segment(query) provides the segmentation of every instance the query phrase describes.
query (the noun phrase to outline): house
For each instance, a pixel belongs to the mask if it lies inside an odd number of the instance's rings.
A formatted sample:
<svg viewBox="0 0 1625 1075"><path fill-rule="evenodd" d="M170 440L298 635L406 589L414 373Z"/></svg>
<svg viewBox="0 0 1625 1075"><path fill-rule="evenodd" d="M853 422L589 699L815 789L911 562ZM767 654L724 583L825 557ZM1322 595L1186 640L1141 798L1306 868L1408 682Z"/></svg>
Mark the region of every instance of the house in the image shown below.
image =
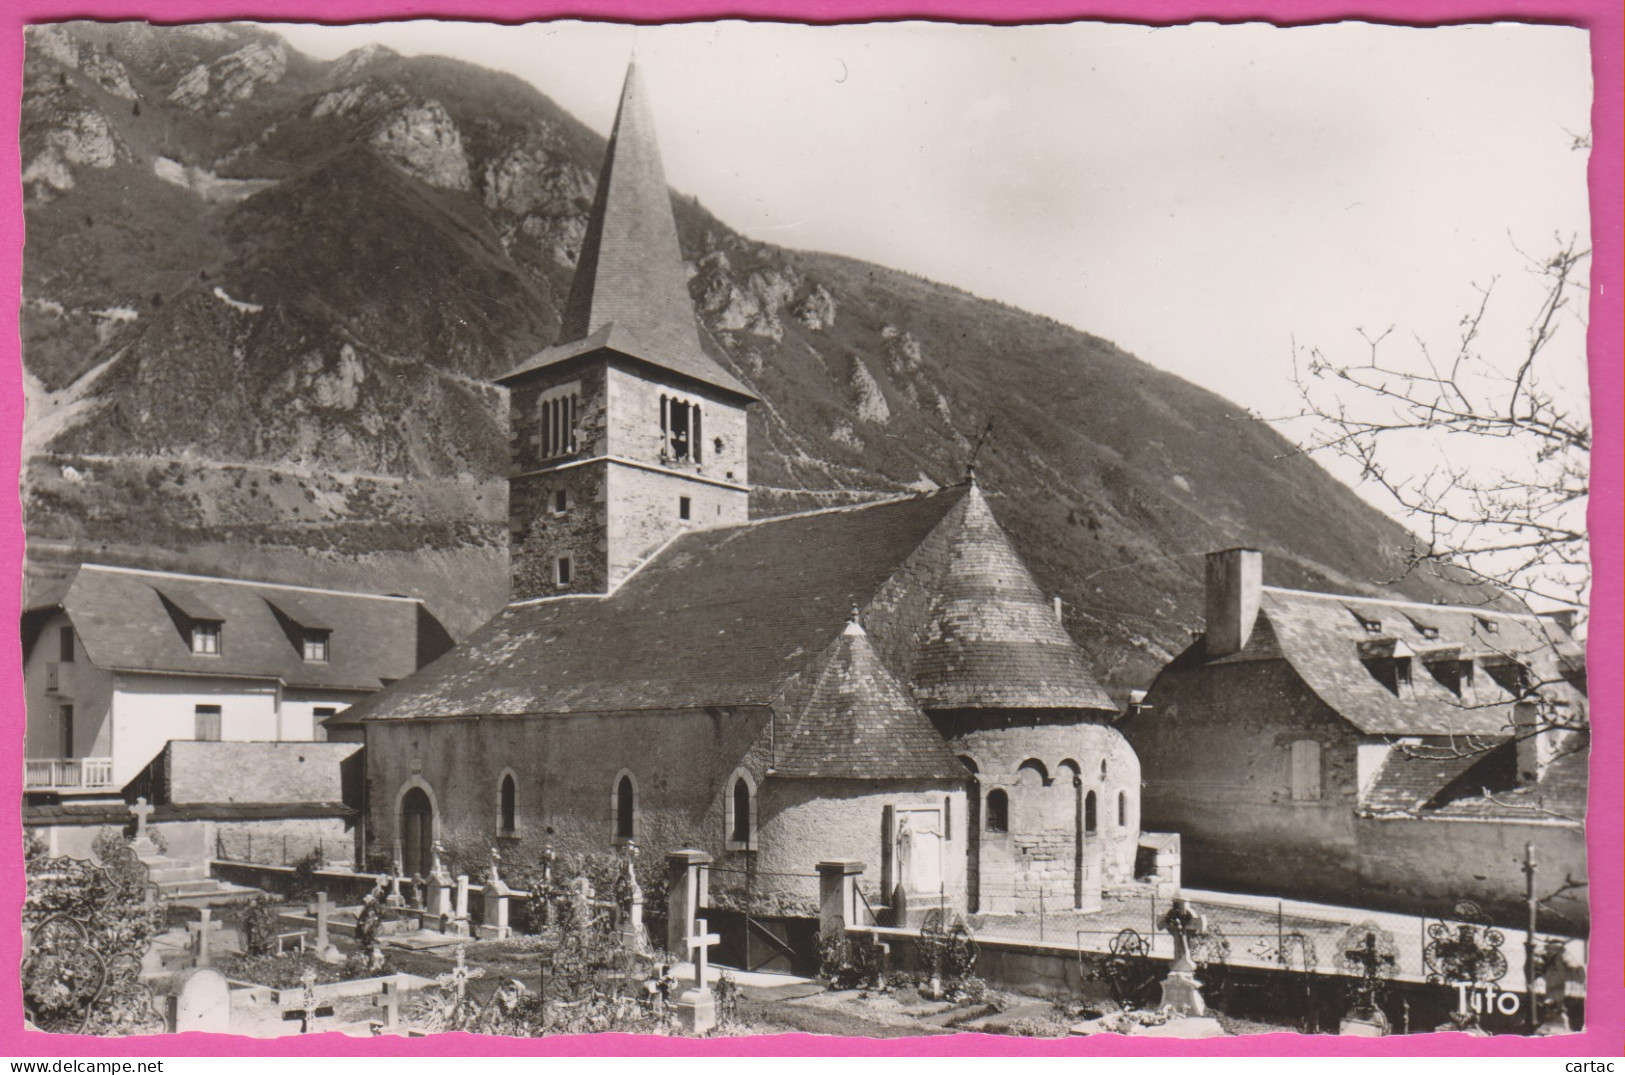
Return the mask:
<svg viewBox="0 0 1625 1075"><path fill-rule="evenodd" d="M25 741L25 821L40 829L127 823L124 798L144 794L161 808L154 821L205 819L216 804L238 821L252 821L254 803L278 803L267 815L319 805L325 816L355 817L360 799L358 786L348 807L340 803L341 761L356 754L361 734L341 716L355 702L431 660L450 645L449 636L418 599L90 564L78 567L59 597L26 610L22 621L27 722ZM315 768L322 757L321 798L310 799L311 777L297 770ZM166 790L177 787L188 809L172 811ZM287 743L312 745L306 752L272 749ZM53 840L75 840L71 833L41 832ZM348 749L323 742L350 739Z"/></svg>
<svg viewBox="0 0 1625 1075"><path fill-rule="evenodd" d="M1182 833L1184 878L1195 885L1431 913L1447 912L1462 899L1518 921L1524 904L1526 845L1535 851L1538 896L1586 878L1584 827L1587 746L1584 659L1564 620L1484 606L1451 606L1264 587L1262 553L1232 548L1207 557L1206 632L1164 668L1122 729L1142 761L1146 823ZM1582 886L1549 900L1551 929L1578 928L1587 920Z"/></svg>
<svg viewBox="0 0 1625 1075"><path fill-rule="evenodd" d="M475 861L496 844L510 861L557 850L605 851L633 842L655 853L693 847L715 855L712 894L749 882L781 906L814 907L818 861L860 859L876 898L916 907L1003 909L1097 905L1103 881L1132 875L1139 828L1138 763L1111 723L1116 713L973 481L915 496L775 518L749 518L747 417L754 393L720 365L694 315L653 131L635 69L628 71L559 341L499 380L510 392L514 463L510 489L512 601L487 624L429 667L357 705L365 736L371 834L410 873L426 873L436 841Z"/></svg>

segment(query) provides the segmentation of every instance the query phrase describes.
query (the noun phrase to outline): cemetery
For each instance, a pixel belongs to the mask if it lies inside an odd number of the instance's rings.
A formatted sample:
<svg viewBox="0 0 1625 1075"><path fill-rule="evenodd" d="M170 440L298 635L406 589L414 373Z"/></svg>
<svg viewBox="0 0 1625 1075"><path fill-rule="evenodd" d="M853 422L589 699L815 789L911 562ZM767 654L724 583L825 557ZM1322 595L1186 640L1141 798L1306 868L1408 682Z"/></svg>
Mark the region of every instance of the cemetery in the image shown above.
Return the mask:
<svg viewBox="0 0 1625 1075"><path fill-rule="evenodd" d="M109 830L95 844L98 862L30 855L24 983L34 1025L49 1030L120 1034L206 1032L266 1037L316 1033L411 1037L454 1031L520 1036L604 1032L704 1035L798 1031L873 1036L967 1032L1057 1037L1121 1034L1194 1038L1285 1031L1370 1036L1453 1028L1475 1033L1562 1033L1582 1024L1584 952L1557 938L1537 939L1536 1008L1528 1010L1510 959L1520 942L1464 904L1455 920L1407 920L1395 914L1342 923L1321 916L1325 909L1187 892L1165 881L1113 892L1090 914L961 915L935 908L913 917L876 905L864 888L865 864L845 859L817 864L818 908L793 935L816 937L812 974L763 973L784 940L755 921L751 904L712 895L710 854L683 849L647 863L631 843L615 854L506 866L498 850L488 850L480 875L470 877L471 856L433 845L427 876L307 871L302 881L316 891L261 892L201 906L165 901L148 878L141 856L153 843L138 803L132 839ZM745 921L745 943L728 945L713 923L729 916Z"/></svg>

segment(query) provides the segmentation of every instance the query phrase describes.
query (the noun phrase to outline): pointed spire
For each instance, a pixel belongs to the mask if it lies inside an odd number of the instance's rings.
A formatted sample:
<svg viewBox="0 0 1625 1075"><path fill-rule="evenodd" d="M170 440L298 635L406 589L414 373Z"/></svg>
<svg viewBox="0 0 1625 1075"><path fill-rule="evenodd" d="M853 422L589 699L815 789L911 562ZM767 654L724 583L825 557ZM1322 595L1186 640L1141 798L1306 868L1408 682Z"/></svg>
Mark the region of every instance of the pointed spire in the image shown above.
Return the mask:
<svg viewBox="0 0 1625 1075"><path fill-rule="evenodd" d="M604 347L751 399L756 397L706 353L687 285L687 276L652 119L635 62L628 68L556 346L537 354L501 380Z"/></svg>

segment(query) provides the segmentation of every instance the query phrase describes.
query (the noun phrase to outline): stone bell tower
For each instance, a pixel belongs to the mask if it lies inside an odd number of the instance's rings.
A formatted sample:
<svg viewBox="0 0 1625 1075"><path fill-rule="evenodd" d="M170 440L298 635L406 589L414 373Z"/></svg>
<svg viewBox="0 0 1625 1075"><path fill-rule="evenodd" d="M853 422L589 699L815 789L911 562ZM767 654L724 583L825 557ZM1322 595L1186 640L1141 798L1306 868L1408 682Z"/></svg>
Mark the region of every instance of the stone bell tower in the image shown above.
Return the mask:
<svg viewBox="0 0 1625 1075"><path fill-rule="evenodd" d="M709 355L691 302L673 213L651 119L634 65L627 74L557 343L496 380L510 390L512 468L509 481L511 600L609 592L662 544L685 529L744 523L748 516L746 407L757 398Z"/></svg>

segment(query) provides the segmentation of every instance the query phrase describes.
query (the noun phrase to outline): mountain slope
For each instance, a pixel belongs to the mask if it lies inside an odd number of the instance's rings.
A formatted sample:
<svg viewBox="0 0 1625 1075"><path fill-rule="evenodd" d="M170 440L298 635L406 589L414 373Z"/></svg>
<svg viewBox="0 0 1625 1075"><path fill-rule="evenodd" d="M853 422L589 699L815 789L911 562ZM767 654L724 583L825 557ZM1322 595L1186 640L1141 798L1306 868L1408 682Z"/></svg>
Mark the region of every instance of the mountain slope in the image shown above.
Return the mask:
<svg viewBox="0 0 1625 1075"><path fill-rule="evenodd" d="M308 60L259 28L68 24L30 29L22 133L28 225L23 322L31 401L25 506L33 575L44 580L89 556L152 566L244 571L427 596L456 634L473 627L505 597L506 402L487 380L554 339L604 143L527 83L459 62L364 49L328 64ZM1066 600L1069 624L1105 682L1120 691L1139 685L1185 642L1200 616L1201 553L1234 542L1264 547L1272 583L1365 590L1391 575L1406 534L1237 406L1079 331L946 286L838 256L785 250L740 237L690 198L675 201L692 294L721 364L763 397L751 415L753 511L767 515L959 481L984 428L993 423L976 468L999 516L1042 583ZM1442 579L1410 578L1396 588L1418 598L1453 592Z"/></svg>

